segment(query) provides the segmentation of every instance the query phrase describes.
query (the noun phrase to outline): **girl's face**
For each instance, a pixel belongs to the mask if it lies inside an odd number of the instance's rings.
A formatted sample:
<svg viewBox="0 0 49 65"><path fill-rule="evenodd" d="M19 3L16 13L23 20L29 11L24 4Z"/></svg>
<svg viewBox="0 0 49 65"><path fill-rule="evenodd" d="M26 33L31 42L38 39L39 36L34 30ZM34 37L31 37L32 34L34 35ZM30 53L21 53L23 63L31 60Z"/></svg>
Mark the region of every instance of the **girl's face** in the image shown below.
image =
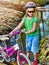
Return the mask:
<svg viewBox="0 0 49 65"><path fill-rule="evenodd" d="M36 8L29 8L26 10L27 16L32 17L34 15L35 9Z"/></svg>

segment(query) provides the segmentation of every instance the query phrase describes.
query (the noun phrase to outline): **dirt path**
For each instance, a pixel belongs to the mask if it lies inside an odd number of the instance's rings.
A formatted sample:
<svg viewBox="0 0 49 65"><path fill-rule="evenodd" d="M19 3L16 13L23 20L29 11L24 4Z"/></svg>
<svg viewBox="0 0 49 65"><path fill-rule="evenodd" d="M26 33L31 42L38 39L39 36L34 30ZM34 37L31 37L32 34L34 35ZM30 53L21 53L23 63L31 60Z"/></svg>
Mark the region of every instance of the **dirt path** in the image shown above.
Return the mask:
<svg viewBox="0 0 49 65"><path fill-rule="evenodd" d="M17 65L17 63L15 62L11 62L12 65ZM0 65L6 65L8 64L0 63Z"/></svg>
<svg viewBox="0 0 49 65"><path fill-rule="evenodd" d="M7 64L1 63L0 64L1 65L5 65Z"/></svg>

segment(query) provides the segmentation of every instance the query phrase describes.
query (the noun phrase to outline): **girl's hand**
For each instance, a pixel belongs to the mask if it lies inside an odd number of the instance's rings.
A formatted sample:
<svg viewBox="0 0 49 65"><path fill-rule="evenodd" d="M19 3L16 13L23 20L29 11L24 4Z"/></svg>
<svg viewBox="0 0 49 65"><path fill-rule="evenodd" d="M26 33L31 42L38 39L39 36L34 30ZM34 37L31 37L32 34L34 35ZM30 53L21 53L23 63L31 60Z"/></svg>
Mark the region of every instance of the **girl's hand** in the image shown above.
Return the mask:
<svg viewBox="0 0 49 65"><path fill-rule="evenodd" d="M9 35L10 38L12 36L12 32L10 32Z"/></svg>
<svg viewBox="0 0 49 65"><path fill-rule="evenodd" d="M24 34L27 34L26 30L25 29L25 28L21 30Z"/></svg>
<svg viewBox="0 0 49 65"><path fill-rule="evenodd" d="M26 30L24 33L27 34Z"/></svg>

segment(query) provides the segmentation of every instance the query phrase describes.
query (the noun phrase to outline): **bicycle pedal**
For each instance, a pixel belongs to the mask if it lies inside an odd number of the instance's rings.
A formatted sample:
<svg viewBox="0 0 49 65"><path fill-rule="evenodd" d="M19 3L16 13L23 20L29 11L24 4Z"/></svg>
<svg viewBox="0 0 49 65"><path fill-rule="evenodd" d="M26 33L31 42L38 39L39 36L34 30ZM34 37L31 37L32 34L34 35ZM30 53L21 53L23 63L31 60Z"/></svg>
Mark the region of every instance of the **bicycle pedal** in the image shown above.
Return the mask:
<svg viewBox="0 0 49 65"><path fill-rule="evenodd" d="M15 58L11 58L11 61L14 62L15 60Z"/></svg>

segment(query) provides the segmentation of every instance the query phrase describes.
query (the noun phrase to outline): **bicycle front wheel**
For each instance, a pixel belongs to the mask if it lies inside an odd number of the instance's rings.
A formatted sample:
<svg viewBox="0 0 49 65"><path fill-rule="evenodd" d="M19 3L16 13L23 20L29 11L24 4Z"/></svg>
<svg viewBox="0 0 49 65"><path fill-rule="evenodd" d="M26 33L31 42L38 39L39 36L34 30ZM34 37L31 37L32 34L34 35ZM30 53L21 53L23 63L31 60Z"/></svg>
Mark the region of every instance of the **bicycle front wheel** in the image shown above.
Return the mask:
<svg viewBox="0 0 49 65"><path fill-rule="evenodd" d="M31 63L27 56L25 54L21 53L20 52L20 56L17 56L17 64L20 65L31 65ZM19 59L20 57L20 61Z"/></svg>
<svg viewBox="0 0 49 65"><path fill-rule="evenodd" d="M4 62L4 59L2 55L0 55L0 62Z"/></svg>
<svg viewBox="0 0 49 65"><path fill-rule="evenodd" d="M7 55L5 55L5 58L4 58L6 62L10 62L10 57Z"/></svg>

